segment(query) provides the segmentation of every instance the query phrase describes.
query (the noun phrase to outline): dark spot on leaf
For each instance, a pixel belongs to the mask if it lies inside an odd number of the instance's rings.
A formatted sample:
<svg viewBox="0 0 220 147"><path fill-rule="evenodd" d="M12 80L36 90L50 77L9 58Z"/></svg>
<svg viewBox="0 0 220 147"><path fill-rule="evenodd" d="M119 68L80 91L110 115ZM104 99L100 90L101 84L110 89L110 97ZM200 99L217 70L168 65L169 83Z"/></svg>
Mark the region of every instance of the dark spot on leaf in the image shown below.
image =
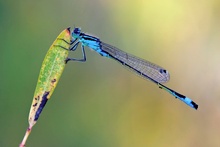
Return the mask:
<svg viewBox="0 0 220 147"><path fill-rule="evenodd" d="M51 80L52 83L55 83L56 81L56 79Z"/></svg>
<svg viewBox="0 0 220 147"><path fill-rule="evenodd" d="M32 106L34 107L38 104L36 103Z"/></svg>
<svg viewBox="0 0 220 147"><path fill-rule="evenodd" d="M49 92L45 92L42 98L42 100L38 109L37 110L34 120L35 121L37 121L43 109L46 104L48 99L47 98L48 94L49 96Z"/></svg>

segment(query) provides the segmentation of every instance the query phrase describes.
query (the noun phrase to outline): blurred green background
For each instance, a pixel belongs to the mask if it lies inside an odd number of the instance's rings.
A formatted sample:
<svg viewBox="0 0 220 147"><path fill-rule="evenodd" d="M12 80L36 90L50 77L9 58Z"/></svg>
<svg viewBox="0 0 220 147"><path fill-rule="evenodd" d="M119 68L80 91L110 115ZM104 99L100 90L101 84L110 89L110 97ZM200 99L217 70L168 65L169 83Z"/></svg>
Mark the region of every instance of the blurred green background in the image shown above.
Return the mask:
<svg viewBox="0 0 220 147"><path fill-rule="evenodd" d="M131 73L116 62L110 59L104 58L86 48L87 63L71 62L67 65L55 91L34 128L27 142L27 147L52 147L56 146L71 147L187 147L195 146L204 147L220 147L220 126L220 48L220 0L197 0L193 1L185 0L138 0L134 1L130 0L47 0L30 1L26 0L15 1L9 0L5 1L0 0L0 60L2 65L0 69L1 78L0 83L0 124L1 128L0 135L0 147L7 147L18 146L21 141L28 126L27 120L41 64L47 51L52 43L61 31L70 26L82 27L82 31L88 32L99 37L105 42L115 46L125 51L158 64L167 69L171 75L170 82L165 85L191 98L200 105L197 112L151 83ZM70 54L71 57L81 58L81 50Z"/></svg>

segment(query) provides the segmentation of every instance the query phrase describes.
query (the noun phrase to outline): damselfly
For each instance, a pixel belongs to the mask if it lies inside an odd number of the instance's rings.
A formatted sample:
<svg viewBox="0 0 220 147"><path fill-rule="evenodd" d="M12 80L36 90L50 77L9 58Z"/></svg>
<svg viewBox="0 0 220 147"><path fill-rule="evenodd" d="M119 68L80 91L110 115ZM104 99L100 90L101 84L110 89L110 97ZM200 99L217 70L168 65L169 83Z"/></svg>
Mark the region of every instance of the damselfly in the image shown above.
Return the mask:
<svg viewBox="0 0 220 147"><path fill-rule="evenodd" d="M199 106L189 98L165 86L160 83L166 83L169 79L169 75L168 71L161 67L155 64L127 53L111 45L107 44L103 42L98 38L94 36L81 32L81 28L75 28L72 32L72 36L73 40L71 42L72 46L70 50L75 51L81 42L81 46L83 58L81 59L71 58L67 58L66 62L70 61L70 60L74 61L78 61L85 62L86 60L86 56L84 48L86 46L100 54L102 56L106 57L111 58L119 62L124 66L129 68L132 72L133 71L142 77L151 81L159 86L159 88L163 89L172 95L185 103L196 110Z"/></svg>

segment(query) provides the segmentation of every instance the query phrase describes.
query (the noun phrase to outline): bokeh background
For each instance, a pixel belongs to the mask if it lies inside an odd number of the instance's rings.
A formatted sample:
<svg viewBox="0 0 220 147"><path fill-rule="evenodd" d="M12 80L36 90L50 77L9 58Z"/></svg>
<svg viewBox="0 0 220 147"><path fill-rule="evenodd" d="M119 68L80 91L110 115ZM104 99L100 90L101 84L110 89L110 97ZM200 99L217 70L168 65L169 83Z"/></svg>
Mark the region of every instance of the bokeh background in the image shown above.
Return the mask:
<svg viewBox="0 0 220 147"><path fill-rule="evenodd" d="M47 51L54 40L62 30L68 27L79 26L84 31L99 37L105 42L115 46L125 51L158 64L170 71L171 80L165 85L191 98L199 104L199 109L195 111L163 90L159 89L156 85L133 74L111 59L104 58L86 47L87 63L71 62L67 65L56 89L34 128L27 142L27 147L53 147L57 146L68 147L175 147L220 147L220 48L220 0L214 0L155 0L77 0L43 0L33 1L25 0L15 1L9 0L5 1L0 0L0 58L1 64L0 77L0 147L7 147L18 146L21 141L28 126L27 120L41 64ZM80 50L70 54L71 57L82 58Z"/></svg>

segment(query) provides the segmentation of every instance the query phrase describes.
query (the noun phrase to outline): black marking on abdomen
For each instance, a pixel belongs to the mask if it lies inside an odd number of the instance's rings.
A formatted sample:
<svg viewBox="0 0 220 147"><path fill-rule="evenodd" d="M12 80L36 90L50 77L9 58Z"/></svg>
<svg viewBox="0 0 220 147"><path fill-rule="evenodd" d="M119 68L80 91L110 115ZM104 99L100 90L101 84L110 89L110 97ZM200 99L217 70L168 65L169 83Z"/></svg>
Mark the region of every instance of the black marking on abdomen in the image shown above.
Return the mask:
<svg viewBox="0 0 220 147"><path fill-rule="evenodd" d="M171 91L175 93L175 95L176 95L180 98L185 99L187 97L183 95L173 91L173 90Z"/></svg>
<svg viewBox="0 0 220 147"><path fill-rule="evenodd" d="M198 105L194 102L192 101L191 103L195 109L198 109Z"/></svg>
<svg viewBox="0 0 220 147"><path fill-rule="evenodd" d="M37 110L36 114L35 115L34 121L37 121L43 109L46 104L48 99L47 98L48 94L49 96L49 92L45 92L42 98L42 100L38 109Z"/></svg>

